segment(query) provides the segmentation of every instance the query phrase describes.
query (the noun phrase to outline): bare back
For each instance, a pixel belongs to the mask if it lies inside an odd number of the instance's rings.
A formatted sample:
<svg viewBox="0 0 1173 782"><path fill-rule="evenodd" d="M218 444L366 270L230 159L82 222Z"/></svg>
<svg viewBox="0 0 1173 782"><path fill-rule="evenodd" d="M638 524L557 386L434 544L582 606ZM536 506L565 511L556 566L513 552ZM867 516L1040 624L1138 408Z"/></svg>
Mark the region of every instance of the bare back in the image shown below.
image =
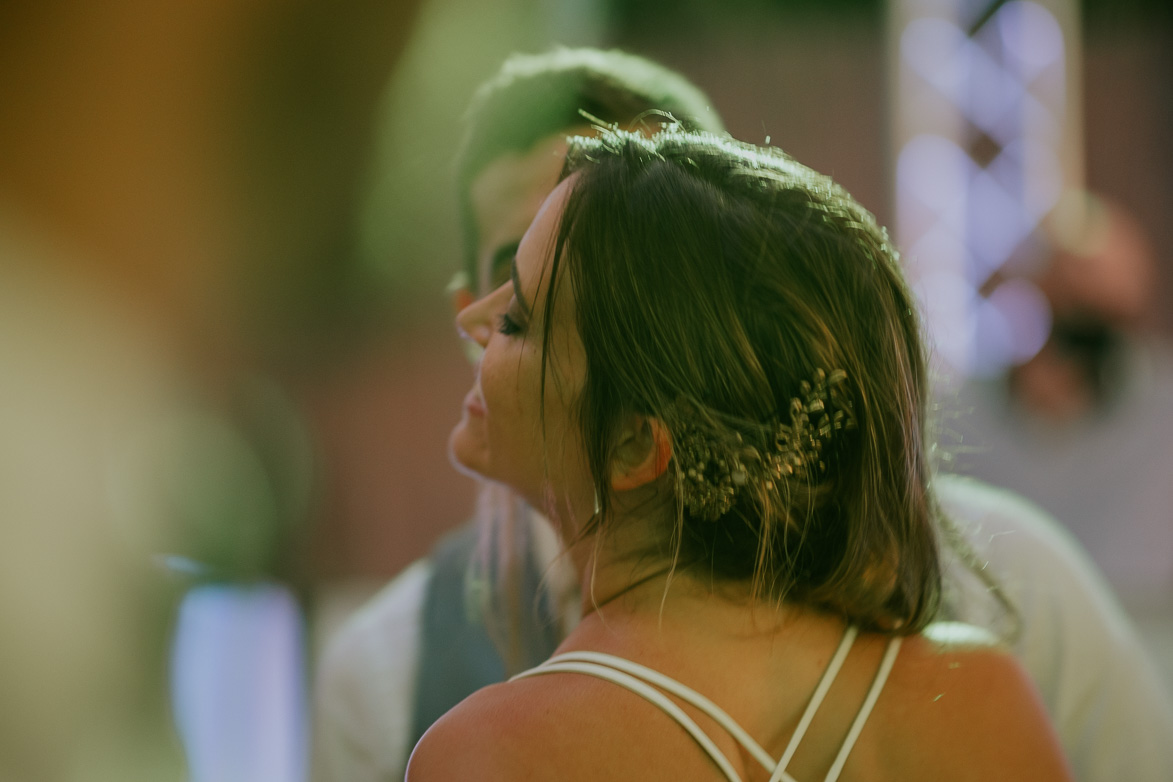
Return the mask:
<svg viewBox="0 0 1173 782"><path fill-rule="evenodd" d="M620 616L582 625L559 650L559 654L591 652L615 655L662 674L711 700L775 761L787 754L785 773L773 779L815 782L833 773L845 782L895 780L1061 780L1070 778L1054 736L1030 684L1012 658L972 634L942 627L904 639L894 655L889 637L863 633L852 643L813 717L808 707L842 643L843 625L808 613L774 634L716 633L684 639L688 629L663 621L653 634L636 619ZM407 777L413 782L472 775L479 779L646 780L771 780L773 768L736 740L727 727L677 694L659 689L665 699L699 729L731 767L724 771L697 739L655 702L607 679L578 672L555 671L480 690L443 718L419 743ZM860 726L845 756L842 751L857 721ZM871 692L875 692L873 708L859 720ZM887 656L891 669L875 687ZM791 742L801 728L801 741Z"/></svg>

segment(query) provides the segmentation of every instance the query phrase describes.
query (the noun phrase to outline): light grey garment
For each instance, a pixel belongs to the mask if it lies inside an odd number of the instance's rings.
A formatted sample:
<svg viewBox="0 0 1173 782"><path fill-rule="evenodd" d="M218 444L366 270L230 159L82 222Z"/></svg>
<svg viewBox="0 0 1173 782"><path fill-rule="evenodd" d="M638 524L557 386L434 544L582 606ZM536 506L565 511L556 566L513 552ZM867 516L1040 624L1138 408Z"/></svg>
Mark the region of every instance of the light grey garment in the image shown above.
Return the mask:
<svg viewBox="0 0 1173 782"><path fill-rule="evenodd" d="M1038 689L1076 778L1082 782L1120 780L1163 782L1173 779L1173 704L1132 625L1107 584L1076 540L1042 510L1015 494L956 476L938 476L935 486L944 511L956 521L985 569L998 581L1021 615L1020 631L1008 644ZM946 564L949 618L1004 633L1009 630L1005 614L971 570L951 556Z"/></svg>

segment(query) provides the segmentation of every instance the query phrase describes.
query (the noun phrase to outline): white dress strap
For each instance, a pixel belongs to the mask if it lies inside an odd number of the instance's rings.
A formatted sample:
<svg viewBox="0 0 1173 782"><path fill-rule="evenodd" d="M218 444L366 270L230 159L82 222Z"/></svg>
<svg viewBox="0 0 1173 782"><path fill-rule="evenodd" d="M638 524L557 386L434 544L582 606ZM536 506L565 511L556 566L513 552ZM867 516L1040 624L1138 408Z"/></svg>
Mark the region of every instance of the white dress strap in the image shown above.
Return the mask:
<svg viewBox="0 0 1173 782"><path fill-rule="evenodd" d="M786 769L841 668L858 634L858 628L849 626L817 686L781 759L777 762L737 723L722 709L706 697L677 681L654 670L614 655L589 651L571 652L556 656L537 667L516 675L511 680L553 673L578 673L606 680L632 691L659 708L686 730L716 764L729 782L741 782L740 777L728 759L705 732L675 703L656 688L666 691L697 708L718 723L768 771L772 771L771 782L796 782ZM892 670L902 642L900 636L890 639L872 684L824 781L836 782Z"/></svg>
<svg viewBox="0 0 1173 782"><path fill-rule="evenodd" d="M551 659L539 666L514 676L510 680L551 673L580 673L608 680L641 696L664 711L686 730L718 766L729 782L743 782L728 759L705 732L678 706L660 692L632 675L600 663L586 662L560 661L560 656Z"/></svg>
<svg viewBox="0 0 1173 782"><path fill-rule="evenodd" d="M720 725L767 771L772 771L778 766L773 757L752 738L732 717L705 696L669 677L654 670L620 657L603 653L585 651L565 653L552 658L547 662L577 661L601 664L628 673L676 696L700 710ZM794 782L786 776L784 782Z"/></svg>
<svg viewBox="0 0 1173 782"><path fill-rule="evenodd" d="M825 778L825 782L836 782L847 760L849 754L860 734L889 676L903 640L899 635L890 640L870 689L831 768Z"/></svg>
<svg viewBox="0 0 1173 782"><path fill-rule="evenodd" d="M770 782L782 782L789 777L786 770L798 747L842 666L858 634L858 628L851 624L846 630L841 641L817 686L782 756L777 764Z"/></svg>

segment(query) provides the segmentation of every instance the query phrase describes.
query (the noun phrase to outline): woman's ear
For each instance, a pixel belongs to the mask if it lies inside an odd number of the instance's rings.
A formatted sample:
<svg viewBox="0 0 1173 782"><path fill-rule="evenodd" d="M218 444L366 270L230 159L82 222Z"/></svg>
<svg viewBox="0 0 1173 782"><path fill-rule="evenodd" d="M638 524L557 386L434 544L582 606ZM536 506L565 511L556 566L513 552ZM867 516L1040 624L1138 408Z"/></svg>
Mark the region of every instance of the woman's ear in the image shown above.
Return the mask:
<svg viewBox="0 0 1173 782"><path fill-rule="evenodd" d="M645 416L633 415L628 417L620 434L611 470L611 486L614 491L625 491L641 487L660 477L666 470L672 454L671 439L665 426L657 419Z"/></svg>

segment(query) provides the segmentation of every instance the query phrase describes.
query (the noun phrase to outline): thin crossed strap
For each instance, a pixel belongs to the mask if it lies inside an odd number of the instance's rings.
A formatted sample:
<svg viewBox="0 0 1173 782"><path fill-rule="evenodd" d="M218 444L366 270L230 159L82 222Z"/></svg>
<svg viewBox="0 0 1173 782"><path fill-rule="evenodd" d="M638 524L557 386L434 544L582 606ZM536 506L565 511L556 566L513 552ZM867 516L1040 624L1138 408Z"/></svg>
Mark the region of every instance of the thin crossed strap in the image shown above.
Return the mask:
<svg viewBox="0 0 1173 782"><path fill-rule="evenodd" d="M705 732L678 706L663 694L634 676L599 663L562 661L558 656L535 668L512 677L511 681L521 678L552 673L580 673L590 675L610 681L632 691L662 709L687 731L717 765L729 782L743 782L728 759Z"/></svg>
<svg viewBox="0 0 1173 782"><path fill-rule="evenodd" d="M871 687L860 710L857 715L837 756L825 778L825 782L836 782L845 764L849 754L860 734L889 676L902 642L902 637L896 636L890 639Z"/></svg>
<svg viewBox="0 0 1173 782"><path fill-rule="evenodd" d="M798 747L843 664L858 634L858 628L851 624L846 630L840 644L823 674L782 756L777 762L770 782L783 782L788 776L786 770Z"/></svg>
<svg viewBox="0 0 1173 782"><path fill-rule="evenodd" d="M683 727L706 752L730 782L742 782L727 758L704 731L672 701L647 683L654 685L678 697L702 711L720 725L768 771L772 772L771 782L796 782L787 772L786 768L838 673L858 633L857 627L849 627L815 690L781 759L777 762L722 709L704 696L663 674L620 657L596 652L574 652L556 656L540 666L517 675L514 679L549 673L580 673L605 679L634 692L663 710ZM899 648L899 638L893 638L889 645L870 691L825 781L835 782L887 678Z"/></svg>

